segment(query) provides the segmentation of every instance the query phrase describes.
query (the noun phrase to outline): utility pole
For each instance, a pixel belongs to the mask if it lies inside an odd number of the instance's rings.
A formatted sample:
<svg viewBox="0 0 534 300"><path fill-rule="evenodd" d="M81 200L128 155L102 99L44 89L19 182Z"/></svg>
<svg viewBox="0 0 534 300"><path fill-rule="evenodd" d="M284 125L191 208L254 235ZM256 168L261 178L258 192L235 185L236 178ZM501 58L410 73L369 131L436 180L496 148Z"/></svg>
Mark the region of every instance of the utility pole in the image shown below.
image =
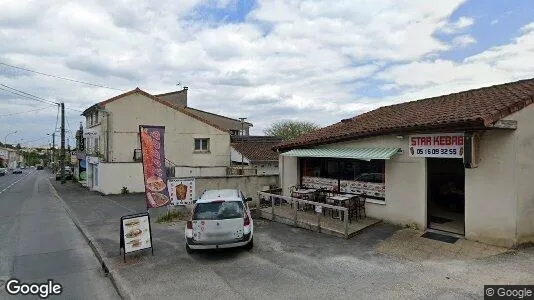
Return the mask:
<svg viewBox="0 0 534 300"><path fill-rule="evenodd" d="M55 171L54 163L55 159L55 132L53 132L52 135L52 170Z"/></svg>
<svg viewBox="0 0 534 300"><path fill-rule="evenodd" d="M239 153L241 154L241 175L244 175L244 157L243 153ZM242 117L238 119L241 121L241 135L244 136L244 120L247 118Z"/></svg>
<svg viewBox="0 0 534 300"><path fill-rule="evenodd" d="M65 183L66 182L65 177L65 110L64 103L62 102L60 103L61 111L61 144L60 161L61 183Z"/></svg>

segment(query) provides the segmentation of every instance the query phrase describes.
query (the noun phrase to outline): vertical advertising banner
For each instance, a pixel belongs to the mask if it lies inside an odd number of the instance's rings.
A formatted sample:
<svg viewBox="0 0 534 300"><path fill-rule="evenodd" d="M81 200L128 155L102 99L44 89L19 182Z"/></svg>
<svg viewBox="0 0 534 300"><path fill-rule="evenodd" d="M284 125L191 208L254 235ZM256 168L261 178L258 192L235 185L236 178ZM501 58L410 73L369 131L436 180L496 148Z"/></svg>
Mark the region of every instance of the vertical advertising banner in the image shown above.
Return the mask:
<svg viewBox="0 0 534 300"><path fill-rule="evenodd" d="M164 136L165 128L162 126L158 126L140 125L140 140L142 155L142 160L145 189L147 208L155 208L167 205L171 202L170 201L166 184L167 180L165 165L164 142Z"/></svg>

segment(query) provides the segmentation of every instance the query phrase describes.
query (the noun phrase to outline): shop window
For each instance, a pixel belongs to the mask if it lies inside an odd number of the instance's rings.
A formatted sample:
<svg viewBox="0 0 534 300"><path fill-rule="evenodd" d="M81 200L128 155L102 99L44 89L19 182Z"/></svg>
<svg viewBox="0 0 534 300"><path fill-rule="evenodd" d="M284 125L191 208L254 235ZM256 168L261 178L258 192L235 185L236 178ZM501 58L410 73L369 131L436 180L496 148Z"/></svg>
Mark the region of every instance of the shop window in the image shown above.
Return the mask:
<svg viewBox="0 0 534 300"><path fill-rule="evenodd" d="M347 159L309 158L300 158L302 177L302 184L317 188L325 188L339 191L343 193L351 193L364 195L368 198L384 201L385 197L385 160L375 160L367 161Z"/></svg>

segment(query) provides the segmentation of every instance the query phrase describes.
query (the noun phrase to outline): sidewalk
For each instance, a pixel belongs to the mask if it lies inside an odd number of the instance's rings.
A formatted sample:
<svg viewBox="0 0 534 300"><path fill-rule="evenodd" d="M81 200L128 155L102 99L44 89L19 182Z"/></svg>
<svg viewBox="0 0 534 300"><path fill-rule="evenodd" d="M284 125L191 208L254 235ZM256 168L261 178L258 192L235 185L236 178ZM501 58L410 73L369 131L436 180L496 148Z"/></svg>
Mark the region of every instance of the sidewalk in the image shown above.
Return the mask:
<svg viewBox="0 0 534 300"><path fill-rule="evenodd" d="M167 208L152 209L151 214L154 257L149 250L126 256L126 263L124 263L119 244L120 216L146 211L144 194L112 195L104 196L99 193L90 191L74 183L68 182L62 185L58 181L50 180L53 186L80 224L96 245L104 253L100 253L108 263L107 268L116 271L114 280L117 287L124 298L137 298L162 296L167 297L173 294L167 294L159 285L142 284L149 281L148 274L166 271L157 265L164 260L160 258L184 259L188 256L185 250L183 240L184 222L176 222L172 224L160 224L154 223L158 215L165 212ZM140 267L145 269L141 272ZM177 277L174 275L168 278Z"/></svg>

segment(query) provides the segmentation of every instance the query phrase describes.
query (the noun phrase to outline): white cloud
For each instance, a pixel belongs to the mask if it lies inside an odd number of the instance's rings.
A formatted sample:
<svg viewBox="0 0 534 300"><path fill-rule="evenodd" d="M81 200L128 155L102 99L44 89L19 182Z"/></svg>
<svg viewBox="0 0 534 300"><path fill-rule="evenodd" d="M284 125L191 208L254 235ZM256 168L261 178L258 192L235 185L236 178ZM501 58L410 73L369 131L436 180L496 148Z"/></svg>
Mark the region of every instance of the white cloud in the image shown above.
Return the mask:
<svg viewBox="0 0 534 300"><path fill-rule="evenodd" d="M455 22L450 23L446 23L441 29L440 27L440 31L447 34L451 34L456 33L465 29L473 25L474 23L474 19L468 17L462 16Z"/></svg>
<svg viewBox="0 0 534 300"><path fill-rule="evenodd" d="M533 31L534 31L534 22L530 23L522 27L521 30L524 32L528 32L526 33Z"/></svg>
<svg viewBox="0 0 534 300"><path fill-rule="evenodd" d="M455 37L452 42L453 44L454 45L460 47L465 47L469 45L477 43L476 42L476 40L470 35L462 35Z"/></svg>
<svg viewBox="0 0 534 300"><path fill-rule="evenodd" d="M534 56L534 30L523 30L523 34L515 39L512 43L494 47L465 59L461 62L456 62L441 59L420 61L391 67L376 75L377 79L386 80L385 86L390 89L395 88L401 91L398 95L384 99L385 103L395 103L401 101L413 100L450 93L522 79L534 77L534 60L530 59ZM530 24L522 28L531 28Z"/></svg>
<svg viewBox="0 0 534 300"><path fill-rule="evenodd" d="M431 2L393 1L259 0L243 23L216 22L216 16L203 15L199 5L218 10L223 8L235 11L237 2L233 0L162 0L156 5L147 0L120 0L54 1L50 0L28 5L23 1L4 2L0 15L0 61L51 73L128 90L138 86L152 93L166 92L175 89L178 82L189 87L189 102L191 106L235 117L247 116L254 125L254 133L261 133L263 128L275 119L303 119L326 125L371 108L384 101L395 101L406 95L414 96L446 90L448 83L454 87L474 85L490 81L506 81L528 73L529 62L518 63L528 52L523 45L528 44L530 27L525 26L522 37L501 49L494 48L459 64L439 59L440 53L452 47L472 44L474 38L461 34L451 46L435 37L436 32L456 33L471 26L475 20L467 17L447 22L464 0ZM0 82L51 99L61 98L71 107L82 108L118 94L118 91L90 87L35 75L27 76L5 72L0 67ZM359 91L373 89L399 95L388 98L371 98L360 96ZM39 131L56 125L53 111L40 119ZM0 119L0 133L21 125ZM376 78L389 81L382 86L370 86L369 79L374 79L377 72L382 72ZM510 51L499 64L483 57L503 55ZM71 126L77 127L77 112L70 112ZM0 98L1 105L18 100L11 99ZM391 63L398 66L380 71ZM30 126L24 129L36 134Z"/></svg>

